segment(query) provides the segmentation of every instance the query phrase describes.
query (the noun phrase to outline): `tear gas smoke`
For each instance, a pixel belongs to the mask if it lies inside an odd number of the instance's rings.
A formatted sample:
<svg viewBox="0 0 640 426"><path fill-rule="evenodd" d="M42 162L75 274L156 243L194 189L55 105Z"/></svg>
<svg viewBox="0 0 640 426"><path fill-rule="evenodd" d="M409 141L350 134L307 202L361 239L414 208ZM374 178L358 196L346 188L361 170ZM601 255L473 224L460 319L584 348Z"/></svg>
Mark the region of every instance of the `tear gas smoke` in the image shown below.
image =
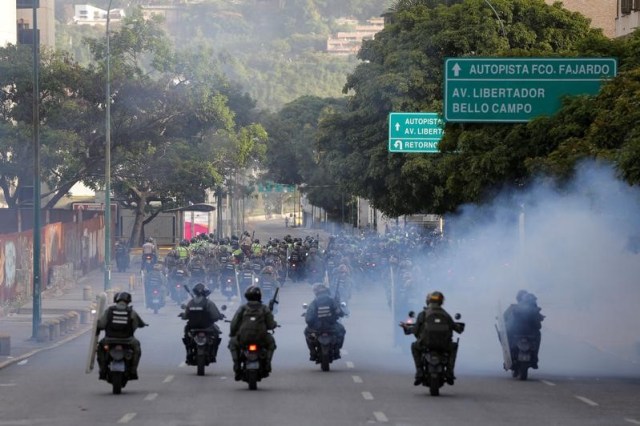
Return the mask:
<svg viewBox="0 0 640 426"><path fill-rule="evenodd" d="M494 369L502 367L502 355L494 327L496 315L512 303L518 290L525 289L535 294L546 318L543 323L540 362L541 371L564 374L640 375L640 311L637 307L640 297L640 258L637 240L640 233L640 191L617 179L611 167L590 162L581 165L571 183L560 189L546 181L540 181L527 191L503 193L487 206L465 206L458 215L445 218L447 247L433 258L423 260L427 278L422 284L422 294L438 289L446 294L445 308L451 313L460 312L468 326L461 339L458 367L462 369Z"/></svg>

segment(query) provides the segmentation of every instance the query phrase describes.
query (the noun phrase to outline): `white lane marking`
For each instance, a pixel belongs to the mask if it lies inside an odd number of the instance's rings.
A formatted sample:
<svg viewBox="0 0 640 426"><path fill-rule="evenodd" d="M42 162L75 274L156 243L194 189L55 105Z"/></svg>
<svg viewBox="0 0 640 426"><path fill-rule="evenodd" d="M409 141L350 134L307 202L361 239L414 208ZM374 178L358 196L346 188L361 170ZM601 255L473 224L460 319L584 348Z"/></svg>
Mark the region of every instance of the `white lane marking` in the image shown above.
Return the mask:
<svg viewBox="0 0 640 426"><path fill-rule="evenodd" d="M159 393L150 393L143 399L146 401L152 401L157 398L158 394Z"/></svg>
<svg viewBox="0 0 640 426"><path fill-rule="evenodd" d="M35 423L31 420L5 420L7 421L0 420L0 425L3 426L17 426L28 425L32 425Z"/></svg>
<svg viewBox="0 0 640 426"><path fill-rule="evenodd" d="M1 382L0 387L9 387L16 386L16 384L14 383L2 383Z"/></svg>
<svg viewBox="0 0 640 426"><path fill-rule="evenodd" d="M363 379L361 377L357 376L352 376L353 381L356 383L363 383Z"/></svg>
<svg viewBox="0 0 640 426"><path fill-rule="evenodd" d="M373 414L378 422L384 423L388 422L388 419L386 415L382 412L374 412Z"/></svg>
<svg viewBox="0 0 640 426"><path fill-rule="evenodd" d="M169 383L174 379L174 375L168 375L163 381L163 383Z"/></svg>
<svg viewBox="0 0 640 426"><path fill-rule="evenodd" d="M373 395L369 392L365 392L367 391L363 392L362 391L362 395L365 400L372 400L374 399Z"/></svg>
<svg viewBox="0 0 640 426"><path fill-rule="evenodd" d="M17 365L23 365L27 364L28 360L29 359L24 359L26 360L23 360L17 363Z"/></svg>
<svg viewBox="0 0 640 426"><path fill-rule="evenodd" d="M599 404L585 397L577 395L575 395L576 398L585 403L591 406L598 406Z"/></svg>
<svg viewBox="0 0 640 426"><path fill-rule="evenodd" d="M346 364L347 367L353 369L354 367L354 363L350 361L347 361Z"/></svg>
<svg viewBox="0 0 640 426"><path fill-rule="evenodd" d="M549 386L556 386L556 384L552 382L545 380L541 380L541 382Z"/></svg>
<svg viewBox="0 0 640 426"><path fill-rule="evenodd" d="M127 413L116 423L121 424L125 424L130 422L137 414L138 413Z"/></svg>
<svg viewBox="0 0 640 426"><path fill-rule="evenodd" d="M640 421L630 418L625 418L624 420L628 422L636 425L640 425Z"/></svg>

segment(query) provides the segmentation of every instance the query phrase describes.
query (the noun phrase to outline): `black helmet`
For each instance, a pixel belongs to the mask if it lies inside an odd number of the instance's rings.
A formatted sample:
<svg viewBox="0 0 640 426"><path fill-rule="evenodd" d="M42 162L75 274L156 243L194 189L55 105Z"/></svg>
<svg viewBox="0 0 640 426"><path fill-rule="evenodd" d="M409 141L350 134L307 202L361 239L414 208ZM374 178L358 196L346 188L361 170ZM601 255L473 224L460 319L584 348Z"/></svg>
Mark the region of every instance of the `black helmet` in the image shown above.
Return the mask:
<svg viewBox="0 0 640 426"><path fill-rule="evenodd" d="M516 301L519 303L523 301L525 297L528 293L526 290L519 290L516 296Z"/></svg>
<svg viewBox="0 0 640 426"><path fill-rule="evenodd" d="M260 288L256 286L251 286L249 287L248 287L244 294L245 298L249 301L261 301L262 296Z"/></svg>
<svg viewBox="0 0 640 426"><path fill-rule="evenodd" d="M188 240L184 239L182 241L181 239L180 246L185 247L187 247L189 244Z"/></svg>
<svg viewBox="0 0 640 426"><path fill-rule="evenodd" d="M329 293L329 288L325 285L321 283L317 283L312 286L312 290L313 292L316 296L323 293Z"/></svg>
<svg viewBox="0 0 640 426"><path fill-rule="evenodd" d="M197 243L198 239L197 241L197 238L193 237L194 238L191 238L190 242L193 244Z"/></svg>
<svg viewBox="0 0 640 426"><path fill-rule="evenodd" d="M437 291L428 294L426 300L427 304L434 303L440 305L444 304L444 296L441 292Z"/></svg>
<svg viewBox="0 0 640 426"><path fill-rule="evenodd" d="M121 301L125 302L127 304L131 303L132 299L131 294L127 292L117 292L114 296L114 303L117 303Z"/></svg>
<svg viewBox="0 0 640 426"><path fill-rule="evenodd" d="M197 283L193 288L193 294L197 296L202 296L206 297L210 295L210 291L209 289L205 287L203 283Z"/></svg>

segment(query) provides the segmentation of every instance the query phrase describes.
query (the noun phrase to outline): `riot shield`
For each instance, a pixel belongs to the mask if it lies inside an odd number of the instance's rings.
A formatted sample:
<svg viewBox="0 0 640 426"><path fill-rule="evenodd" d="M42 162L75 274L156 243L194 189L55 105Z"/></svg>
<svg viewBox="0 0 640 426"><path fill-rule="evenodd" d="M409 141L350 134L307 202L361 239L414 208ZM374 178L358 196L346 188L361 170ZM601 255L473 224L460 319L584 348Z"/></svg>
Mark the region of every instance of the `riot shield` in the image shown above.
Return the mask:
<svg viewBox="0 0 640 426"><path fill-rule="evenodd" d="M495 325L498 336L498 338L502 348L503 357L504 361L504 370L510 370L512 366L511 352L505 325L503 311L499 303L498 305L498 312L496 316L496 325Z"/></svg>
<svg viewBox="0 0 640 426"><path fill-rule="evenodd" d="M87 374L91 373L94 367L96 356L97 346L97 342L98 338L97 333L98 320L102 315L106 307L107 296L104 292L96 296L96 311L93 319L93 323L91 331L89 350L88 355L85 372Z"/></svg>

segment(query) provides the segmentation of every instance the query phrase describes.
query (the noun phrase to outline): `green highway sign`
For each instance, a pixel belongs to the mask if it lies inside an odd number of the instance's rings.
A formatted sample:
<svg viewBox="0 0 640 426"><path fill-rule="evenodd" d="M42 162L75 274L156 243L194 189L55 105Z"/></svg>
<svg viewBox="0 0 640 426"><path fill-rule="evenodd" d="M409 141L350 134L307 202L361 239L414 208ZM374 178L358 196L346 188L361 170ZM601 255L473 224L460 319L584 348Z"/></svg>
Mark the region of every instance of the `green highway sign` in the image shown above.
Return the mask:
<svg viewBox="0 0 640 426"><path fill-rule="evenodd" d="M439 153L438 145L444 133L444 124L439 114L435 113L390 113L389 118L389 137L388 148L389 152L402 153Z"/></svg>
<svg viewBox="0 0 640 426"><path fill-rule="evenodd" d="M275 183L274 182L266 181L267 182L257 183L256 188L257 192L262 193L273 193L271 192L280 193L290 193L295 191L295 185L291 185Z"/></svg>
<svg viewBox="0 0 640 426"><path fill-rule="evenodd" d="M561 97L569 95L598 94L603 80L614 78L617 73L617 61L613 58L468 58L446 58L445 63L445 79L444 120L452 122L525 122L542 115L553 115L561 106Z"/></svg>

